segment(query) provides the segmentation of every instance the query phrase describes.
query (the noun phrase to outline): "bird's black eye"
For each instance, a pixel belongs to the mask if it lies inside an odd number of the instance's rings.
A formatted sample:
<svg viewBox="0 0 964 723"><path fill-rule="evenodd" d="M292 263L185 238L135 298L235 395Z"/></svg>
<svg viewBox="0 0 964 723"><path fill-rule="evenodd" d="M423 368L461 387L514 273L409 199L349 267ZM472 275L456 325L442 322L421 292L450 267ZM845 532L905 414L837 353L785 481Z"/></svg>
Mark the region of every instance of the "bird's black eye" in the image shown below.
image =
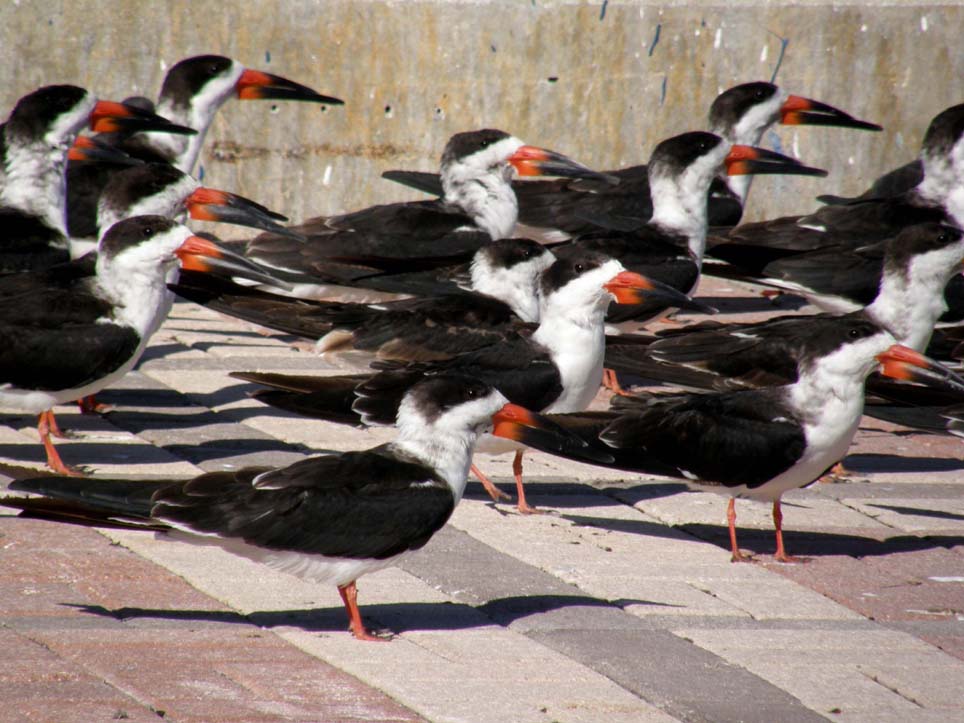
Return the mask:
<svg viewBox="0 0 964 723"><path fill-rule="evenodd" d="M524 259L528 259L532 257L533 256L533 252L531 249L527 249L523 251L522 255Z"/></svg>
<svg viewBox="0 0 964 723"><path fill-rule="evenodd" d="M755 93L755 97L758 99L763 99L765 95L764 91L762 89L758 89Z"/></svg>
<svg viewBox="0 0 964 723"><path fill-rule="evenodd" d="M149 238L153 236L156 232L155 228L151 226L143 227L143 235L145 238Z"/></svg>
<svg viewBox="0 0 964 723"><path fill-rule="evenodd" d="M855 339L859 338L860 336L860 330L855 328L853 328L849 330L848 334L850 338Z"/></svg>
<svg viewBox="0 0 964 723"><path fill-rule="evenodd" d="M937 243L945 244L949 242L950 238L948 234L945 232L939 235L937 239Z"/></svg>
<svg viewBox="0 0 964 723"><path fill-rule="evenodd" d="M573 268L574 268L575 272L580 273L584 272L584 264L580 263L576 263Z"/></svg>

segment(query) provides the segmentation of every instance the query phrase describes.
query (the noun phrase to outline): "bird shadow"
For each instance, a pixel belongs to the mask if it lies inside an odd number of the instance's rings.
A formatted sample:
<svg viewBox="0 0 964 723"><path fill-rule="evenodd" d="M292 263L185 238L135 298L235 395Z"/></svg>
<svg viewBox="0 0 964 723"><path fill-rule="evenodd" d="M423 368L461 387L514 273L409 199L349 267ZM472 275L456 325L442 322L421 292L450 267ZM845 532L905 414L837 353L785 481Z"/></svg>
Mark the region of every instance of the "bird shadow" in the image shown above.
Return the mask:
<svg viewBox="0 0 964 723"><path fill-rule="evenodd" d="M518 620L559 610L592 607L618 609L630 605L648 605L662 607L680 607L676 605L636 599L626 599L613 602L577 595L521 595L494 599L477 606L452 601L361 604L365 619L397 632L470 630L495 624L507 626ZM270 611L258 611L247 614L226 610L145 608L139 607L106 608L100 605L69 603L59 603L83 613L128 622L151 621L152 625L166 622L176 627L187 625L251 625L265 629L292 627L308 632L341 632L347 629L346 615L342 606Z"/></svg>
<svg viewBox="0 0 964 723"><path fill-rule="evenodd" d="M964 459L958 459L942 457L919 457L898 455L867 453L849 454L844 461L847 469L857 473L879 473L894 472L898 473L937 472L954 471L964 469Z"/></svg>
<svg viewBox="0 0 964 723"><path fill-rule="evenodd" d="M940 519L964 521L964 514L957 513L941 510L933 510L875 503L865 503L865 506L888 510L899 514Z"/></svg>
<svg viewBox="0 0 964 723"><path fill-rule="evenodd" d="M796 531L784 529L783 534L786 547L791 554L808 557L850 556L855 558L885 556L900 553L964 546L964 535L900 535L879 539L843 533L819 531ZM677 529L727 550L730 549L729 535L727 526L701 523L678 524ZM761 554L770 554L775 552L774 534L772 530L748 528L738 528L738 538L741 549L746 548Z"/></svg>

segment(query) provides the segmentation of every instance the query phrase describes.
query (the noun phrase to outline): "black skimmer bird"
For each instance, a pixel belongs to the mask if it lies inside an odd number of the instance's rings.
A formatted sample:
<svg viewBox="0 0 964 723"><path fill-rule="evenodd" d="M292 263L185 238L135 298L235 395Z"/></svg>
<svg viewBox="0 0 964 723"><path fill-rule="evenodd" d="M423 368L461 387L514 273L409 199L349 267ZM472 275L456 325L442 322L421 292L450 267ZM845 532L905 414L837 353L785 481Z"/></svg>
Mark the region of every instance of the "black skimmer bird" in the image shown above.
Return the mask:
<svg viewBox="0 0 964 723"><path fill-rule="evenodd" d="M519 233L548 241L564 240L597 230L599 226L620 230L631 230L643 225L652 215L653 207L646 164L604 172L619 184L583 180L517 181L513 185L519 200ZM719 95L710 107L709 130L735 145L758 145L765 131L774 124L836 126L879 131L881 126L863 121L824 103L794 95L769 82L751 82L732 87ZM710 226L733 226L739 222L750 186L750 177L718 175L714 180L708 195L708 218ZM441 183L435 174L401 171L387 171L383 177L441 196Z"/></svg>
<svg viewBox="0 0 964 723"><path fill-rule="evenodd" d="M581 236L570 243L619 259L626 268L659 280L686 294L692 294L698 283L706 241L707 225L706 194L721 165L730 176L765 173L825 176L827 172L806 166L798 161L774 152L750 146L733 145L717 135L703 132L689 132L664 140L656 146L648 164L649 183L654 205L652 216L646 224L632 231L598 231ZM606 319L611 323L630 322L640 323L667 309L665 304L650 303L632 306L613 306Z"/></svg>
<svg viewBox="0 0 964 723"><path fill-rule="evenodd" d="M245 255L265 265L337 283L349 284L359 277L403 266L408 269L415 258L421 267L466 261L480 247L494 240L512 237L519 209L510 181L514 174L601 178L599 174L558 153L529 145L501 130L485 129L455 134L446 145L440 163L444 196L438 200L380 205L339 216L314 218L291 229L309 238L309 243L297 243L266 233L248 242ZM325 294L324 288L297 292L299 296Z"/></svg>
<svg viewBox="0 0 964 723"><path fill-rule="evenodd" d="M141 133L129 128L122 128L102 138L131 156L146 161L167 163L188 174L192 173L208 130L217 111L233 96L242 100L264 99L305 101L329 105L342 105L341 99L319 94L310 88L276 75L248 68L230 58L214 55L203 55L185 59L172 66L165 76L155 110L191 133ZM71 164L68 169L68 228L72 236L86 237L96 217L96 205L102 189L115 169L109 166L77 165ZM137 99L153 111L154 107L148 99Z"/></svg>
<svg viewBox="0 0 964 723"><path fill-rule="evenodd" d="M848 205L896 197L910 191L922 181L924 176L923 165L920 159L918 158L888 172L879 177L865 192L853 197L845 197L832 194L824 194L817 196L817 200L827 205Z"/></svg>
<svg viewBox="0 0 964 723"><path fill-rule="evenodd" d="M618 342L607 349L606 364L615 371L693 388L729 389L789 383L795 381L801 354L807 350L807 337L821 328L847 323L848 318L863 318L874 322L891 333L898 343L922 352L927 348L937 320L945 310L944 289L951 277L960 273L964 252L964 233L956 228L933 222L907 228L886 242L853 254L852 264L840 251L837 264L830 258L815 259L811 274L834 280L839 288L841 276L854 277L842 281L855 290L873 286L876 290L866 307L842 317L827 314L781 316L750 324L708 324L666 332L654 341L620 346Z"/></svg>
<svg viewBox="0 0 964 723"><path fill-rule="evenodd" d="M847 205L825 206L806 216L790 216L741 226L711 240L708 255L732 264L758 277L767 264L788 256L830 247L854 248L890 238L907 226L930 221L951 223L964 227L964 150L964 103L944 110L931 121L923 139L920 158L924 175L921 181L907 192Z"/></svg>
<svg viewBox="0 0 964 723"><path fill-rule="evenodd" d="M167 163L142 163L114 173L103 189L97 205L97 216L93 225L84 229L85 237L70 236L71 255L76 258L93 249L104 232L120 220L136 215L160 215L175 219L185 212L193 219L235 224L282 234L293 234L278 222L287 221L286 217L242 196L225 191L204 186L194 178Z"/></svg>
<svg viewBox="0 0 964 723"><path fill-rule="evenodd" d="M556 260L547 248L529 239L502 239L483 246L476 253L462 280L464 287L442 288L443 293L375 304L360 304L307 300L267 293L206 274L197 276L182 273L178 284L170 287L178 295L212 309L246 321L317 342L314 349L327 361L339 362L348 357L351 362L367 364L376 359L403 362L437 361L495 344L510 330L520 331L539 320L538 287L542 272Z"/></svg>
<svg viewBox="0 0 964 723"><path fill-rule="evenodd" d="M270 229L282 233L289 233L279 222L286 218L244 197L224 191L202 186L192 177L165 163L140 163L131 167L115 172L103 190L98 208L97 226L91 229L94 239L70 239L71 254L80 257L71 262L71 274L95 276L96 258L94 254L82 255L95 247L101 235L121 220L134 216L158 215L174 219L186 214L193 219L230 223L261 229ZM92 394L79 401L83 413L93 413L98 407ZM166 309L159 310L157 317L159 323L165 320L174 298L168 294ZM176 280L178 271L176 267L169 270L169 283ZM61 268L57 273L62 278L67 271ZM98 147L92 152L99 153L104 149ZM282 281L275 281L276 285L283 285ZM84 153L91 152L85 145Z"/></svg>
<svg viewBox="0 0 964 723"><path fill-rule="evenodd" d="M964 381L941 365L908 348L895 344L893 336L869 320L856 319L814 330L804 341L797 379L791 384L766 388L702 394L679 393L632 399L618 396L613 402L625 409L577 415L550 415L551 419L613 455L611 467L680 478L691 486L731 496L727 514L733 561L745 560L736 541L734 500L738 497L772 502L776 536L776 560L791 561L783 543L780 498L785 492L813 483L844 456L857 429L864 403L864 379L878 367L887 376L964 390Z"/></svg>
<svg viewBox="0 0 964 723"><path fill-rule="evenodd" d="M154 330L158 329L171 305L171 292L165 287L169 270L176 265L199 272L220 269L234 275L247 274L260 283L268 277L255 265L193 234L189 229L161 216L140 216L117 223L103 237L98 250L95 275L90 277L84 265L73 262L37 272L27 272L0 277L0 395L0 406L40 414L38 430L47 453L47 465L61 473L70 474L49 438L54 424L50 407L91 395L115 382L135 365Z"/></svg>
<svg viewBox="0 0 964 723"><path fill-rule="evenodd" d="M385 371L360 375L306 378L236 372L233 376L275 388L256 395L262 402L340 423L391 424L401 393L427 374L458 373L489 382L513 401L541 412L577 411L586 409L600 388L605 339L603 319L611 300L627 303L653 294L666 295L670 304L685 305L688 299L678 292L626 270L619 261L575 246L558 251L558 258L541 276L539 326L532 332L510 330L480 348L448 359L408 364L379 364ZM483 444L480 451L491 453L515 452L513 467L518 493L518 509L525 514L537 511L526 502L522 481L522 448ZM371 396L375 391L393 401L375 411L369 407L359 410L355 400ZM477 468L472 468L494 499L503 496Z"/></svg>
<svg viewBox="0 0 964 723"><path fill-rule="evenodd" d="M373 448L311 457L281 469L254 468L210 473L185 481L140 481L46 477L12 482L8 489L42 497L2 497L0 504L23 510L22 515L89 525L155 530L171 539L213 546L315 582L336 585L343 601L354 637L361 640L386 640L369 633L357 608L357 578L392 565L402 556L422 547L447 521L463 495L475 440L487 428L499 437L526 442L534 438L551 447L551 436L568 445L569 438L537 416L512 403L488 384L467 378L437 375L412 387L398 406L396 441Z"/></svg>
<svg viewBox="0 0 964 723"><path fill-rule="evenodd" d="M110 101L99 101L82 88L68 85L44 86L21 98L0 130L0 220L3 226L3 240L0 246L0 272L13 272L45 267L68 259L65 217L65 182L64 171L71 148L79 131L87 124L94 130L108 130L118 127L160 129L171 127L171 123L152 113Z"/></svg>

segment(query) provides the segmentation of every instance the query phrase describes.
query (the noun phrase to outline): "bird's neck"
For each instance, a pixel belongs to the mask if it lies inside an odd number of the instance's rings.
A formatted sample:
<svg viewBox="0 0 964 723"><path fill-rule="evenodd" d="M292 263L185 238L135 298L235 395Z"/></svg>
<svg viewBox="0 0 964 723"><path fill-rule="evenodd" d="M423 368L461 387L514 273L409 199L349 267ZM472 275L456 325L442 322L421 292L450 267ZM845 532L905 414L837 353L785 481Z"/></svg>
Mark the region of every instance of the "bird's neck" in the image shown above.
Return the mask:
<svg viewBox="0 0 964 723"><path fill-rule="evenodd" d="M919 270L913 267L905 273L884 271L877 297L866 309L866 313L875 321L893 334L897 342L919 351L926 348L938 319L947 309L943 291L954 269Z"/></svg>
<svg viewBox="0 0 964 723"><path fill-rule="evenodd" d="M177 265L173 260L165 266L159 264L151 265L116 263L107 262L100 256L97 261L97 283L102 293L115 306L112 321L134 328L142 338L148 338L162 323L173 303L173 294L167 289L167 283L176 281Z"/></svg>
<svg viewBox="0 0 964 723"><path fill-rule="evenodd" d="M512 235L518 216L518 202L507 176L499 170L484 175L466 179L443 176L444 201L460 209L495 240L506 238Z"/></svg>
<svg viewBox="0 0 964 723"><path fill-rule="evenodd" d="M478 434L473 430L441 430L431 426L399 424L399 437L390 445L407 456L412 457L434 470L448 484L457 505L464 492L471 463L472 454Z"/></svg>
<svg viewBox="0 0 964 723"><path fill-rule="evenodd" d="M560 375L563 389L559 397L544 411L557 412L583 411L597 394L602 379L603 359L605 344L605 305L579 309L568 307L562 309L554 308L550 305L543 305L539 326L531 338L547 350Z"/></svg>
<svg viewBox="0 0 964 723"><path fill-rule="evenodd" d="M142 133L138 135L138 141L159 154L179 170L185 173L192 174L198 159L202 145L220 103L213 107L198 107L197 103L186 105L173 103L168 99L161 98L157 106L157 113L177 124L193 128L197 131L196 135L189 135L166 133Z"/></svg>
<svg viewBox="0 0 964 723"><path fill-rule="evenodd" d="M0 198L3 205L12 207L42 219L47 226L66 236L66 180L65 176L66 156L70 144L54 145L42 141L20 146L8 146L5 173L6 178Z"/></svg>
<svg viewBox="0 0 964 723"><path fill-rule="evenodd" d="M507 273L490 270L484 273L472 274L472 290L478 293L500 301L509 306L514 313L524 322L537 322L540 316L538 295L534 287L534 281L529 283L521 282Z"/></svg>
<svg viewBox="0 0 964 723"><path fill-rule="evenodd" d="M710 180L698 183L699 179L688 178L684 172L684 177L678 181L668 178L660 178L650 179L653 208L651 223L668 231L683 235L688 239L688 247L698 263L702 263L706 242L707 221L706 198Z"/></svg>

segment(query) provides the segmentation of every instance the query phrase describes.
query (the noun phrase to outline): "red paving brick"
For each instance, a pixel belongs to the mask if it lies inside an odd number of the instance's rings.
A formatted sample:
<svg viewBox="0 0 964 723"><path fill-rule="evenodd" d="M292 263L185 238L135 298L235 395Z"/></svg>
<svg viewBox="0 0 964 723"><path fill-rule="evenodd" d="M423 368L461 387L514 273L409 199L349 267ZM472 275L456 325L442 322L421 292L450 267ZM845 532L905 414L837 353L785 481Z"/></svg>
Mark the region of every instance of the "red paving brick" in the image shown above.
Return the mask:
<svg viewBox="0 0 964 723"><path fill-rule="evenodd" d="M204 723L278 723L291 720L348 721L417 721L422 719L379 691L297 649L269 631L257 627L163 569L110 542L93 530L0 516L0 642L10 663L0 673L4 703L0 719L38 721L164 720ZM165 618L140 617L132 625L107 612L123 607L186 613ZM192 612L205 614L192 620Z"/></svg>
<svg viewBox="0 0 964 723"><path fill-rule="evenodd" d="M826 596L871 619L883 622L955 622L964 618L964 585L960 582L942 582L932 578L964 577L964 558L959 549L935 548L902 551L897 550L890 554L860 557L833 555L814 557L802 565L768 565L768 569L775 571ZM964 661L964 632L947 634L923 633L917 636Z"/></svg>

